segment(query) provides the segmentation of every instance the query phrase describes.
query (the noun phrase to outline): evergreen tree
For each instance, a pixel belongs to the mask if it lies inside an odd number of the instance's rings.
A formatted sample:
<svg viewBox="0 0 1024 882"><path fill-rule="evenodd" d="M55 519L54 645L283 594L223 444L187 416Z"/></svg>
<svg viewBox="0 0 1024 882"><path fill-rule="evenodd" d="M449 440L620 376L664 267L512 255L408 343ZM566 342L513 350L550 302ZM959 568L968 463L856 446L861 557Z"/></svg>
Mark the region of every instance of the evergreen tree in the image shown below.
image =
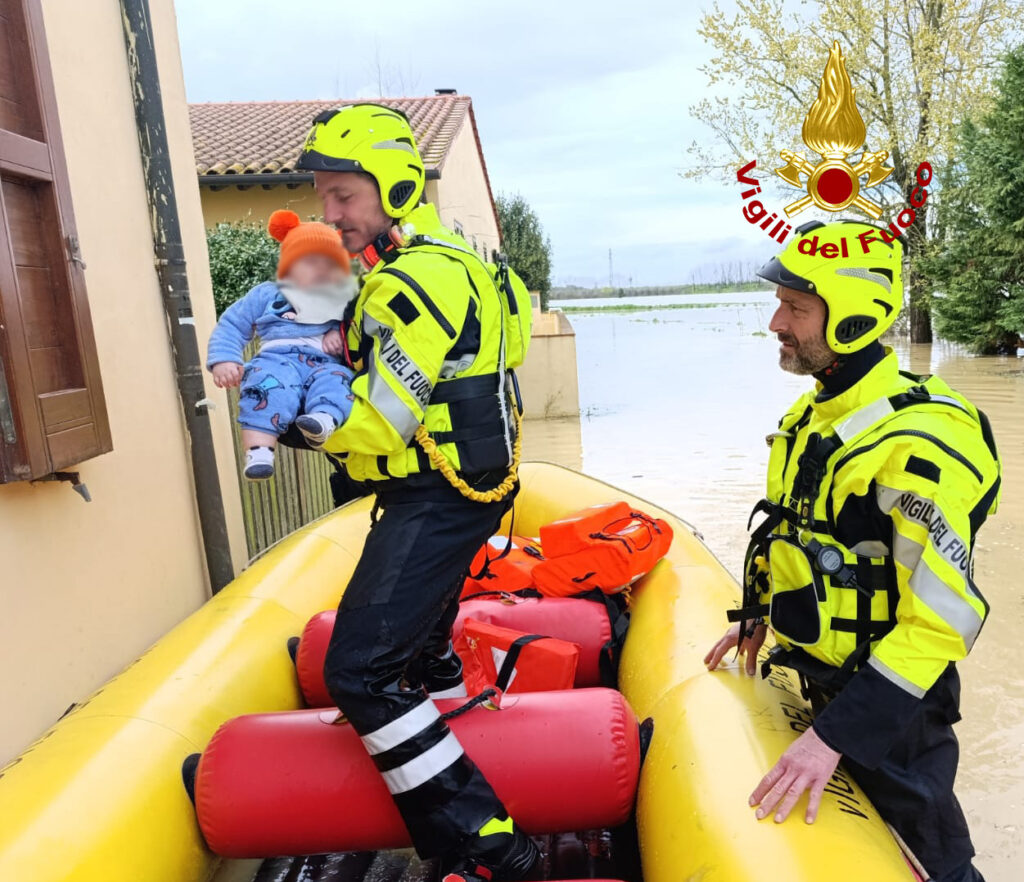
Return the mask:
<svg viewBox="0 0 1024 882"><path fill-rule="evenodd" d="M946 177L938 212L941 235L919 263L938 294L934 302L937 329L943 337L966 345L974 352L987 354L1015 347L1024 326L1024 45L1007 54L997 81L997 95L993 108L977 122L967 120L960 129L958 162Z"/></svg>
<svg viewBox="0 0 1024 882"><path fill-rule="evenodd" d="M542 309L546 311L551 287L551 246L537 215L521 195L498 194L496 205L502 232L503 249L509 260L509 264L521 277L529 291L539 291Z"/></svg>

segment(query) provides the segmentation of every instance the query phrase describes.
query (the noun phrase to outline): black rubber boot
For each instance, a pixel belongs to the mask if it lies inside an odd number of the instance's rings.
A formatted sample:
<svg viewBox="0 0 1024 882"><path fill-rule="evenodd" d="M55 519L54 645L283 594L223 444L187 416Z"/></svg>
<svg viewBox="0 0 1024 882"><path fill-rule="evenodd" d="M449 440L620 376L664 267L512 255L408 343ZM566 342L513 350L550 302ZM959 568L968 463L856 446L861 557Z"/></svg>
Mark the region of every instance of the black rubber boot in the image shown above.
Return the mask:
<svg viewBox="0 0 1024 882"><path fill-rule="evenodd" d="M491 819L453 855L442 862L441 882L515 882L526 878L540 858L540 851L532 840L506 815Z"/></svg>

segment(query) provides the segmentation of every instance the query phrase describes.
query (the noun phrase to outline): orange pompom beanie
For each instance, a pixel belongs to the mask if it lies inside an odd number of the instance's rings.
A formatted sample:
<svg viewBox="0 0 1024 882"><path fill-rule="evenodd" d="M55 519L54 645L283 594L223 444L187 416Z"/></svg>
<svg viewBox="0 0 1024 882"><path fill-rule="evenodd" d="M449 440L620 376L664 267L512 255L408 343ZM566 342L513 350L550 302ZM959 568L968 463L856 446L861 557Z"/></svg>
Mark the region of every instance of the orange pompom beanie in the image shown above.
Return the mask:
<svg viewBox="0 0 1024 882"><path fill-rule="evenodd" d="M301 222L299 216L291 210L275 210L270 217L268 224L268 232L270 236L281 243L280 253L277 271L278 278L285 276L294 261L306 255L319 254L333 259L345 270L350 270L350 256L342 244L340 232L324 223L316 222Z"/></svg>

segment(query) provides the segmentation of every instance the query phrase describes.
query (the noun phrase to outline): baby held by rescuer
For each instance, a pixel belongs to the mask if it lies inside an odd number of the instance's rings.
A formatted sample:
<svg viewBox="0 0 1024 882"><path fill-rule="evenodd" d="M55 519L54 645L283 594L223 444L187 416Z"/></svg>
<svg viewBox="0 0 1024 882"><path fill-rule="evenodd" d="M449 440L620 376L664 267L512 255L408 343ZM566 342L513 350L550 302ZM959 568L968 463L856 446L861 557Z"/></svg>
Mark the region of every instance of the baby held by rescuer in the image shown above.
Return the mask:
<svg viewBox="0 0 1024 882"><path fill-rule="evenodd" d="M294 423L312 447L321 445L348 416L353 398L350 385L354 373L341 361L346 353L340 326L344 313L357 294L357 283L351 272L350 259L337 231L322 223L302 223L295 212L284 210L272 213L267 230L281 245L276 281L260 283L226 309L210 337L207 364L219 389L240 386L238 419L246 458L244 476L251 480L269 479L274 473L274 453L278 439ZM251 360L244 364L243 349L257 336L261 347Z"/></svg>

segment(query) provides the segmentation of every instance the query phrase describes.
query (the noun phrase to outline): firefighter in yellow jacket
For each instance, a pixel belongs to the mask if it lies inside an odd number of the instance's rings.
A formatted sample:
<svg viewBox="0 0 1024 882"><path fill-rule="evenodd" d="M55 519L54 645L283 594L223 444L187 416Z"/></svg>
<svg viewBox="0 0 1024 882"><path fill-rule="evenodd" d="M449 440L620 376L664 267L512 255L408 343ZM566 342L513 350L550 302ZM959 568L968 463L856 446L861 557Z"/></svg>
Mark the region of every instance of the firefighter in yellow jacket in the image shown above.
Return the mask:
<svg viewBox="0 0 1024 882"><path fill-rule="evenodd" d="M431 698L465 696L461 665L449 642L462 581L476 551L496 531L518 488L519 408L510 369L522 361L529 338L529 296L520 280L503 264L486 263L463 239L442 226L433 205L419 204L426 173L408 120L398 110L374 104L358 104L323 113L315 119L297 166L312 171L326 221L340 230L346 248L368 266L345 340L356 367L351 415L340 427L300 425L309 442L341 457L353 479L369 482L376 496L374 524L343 596L325 665L327 687L377 765L422 857L441 857L443 876L450 880L519 879L529 871L539 855L533 842L518 828L446 724Z"/></svg>
<svg viewBox="0 0 1024 882"><path fill-rule="evenodd" d="M799 398L768 437L770 448L766 498L758 505L746 561L744 606L728 614L734 624L704 659L712 670L737 645L751 675L769 626L777 641L766 662L795 668L815 711L815 722L782 756L750 795L758 816L783 821L806 790L811 792L805 820L813 822L824 789L840 758L935 882L978 882L968 827L953 791L959 747L951 726L959 719L959 681L955 663L969 654L989 610L972 577L972 553L978 529L997 505L1001 470L988 420L976 407L937 378L901 373L894 353L879 342L902 306L902 245L873 226L855 222L811 223L799 228L791 244L759 272L777 285L779 305L770 326L781 342L780 367L816 378L816 388Z"/></svg>

